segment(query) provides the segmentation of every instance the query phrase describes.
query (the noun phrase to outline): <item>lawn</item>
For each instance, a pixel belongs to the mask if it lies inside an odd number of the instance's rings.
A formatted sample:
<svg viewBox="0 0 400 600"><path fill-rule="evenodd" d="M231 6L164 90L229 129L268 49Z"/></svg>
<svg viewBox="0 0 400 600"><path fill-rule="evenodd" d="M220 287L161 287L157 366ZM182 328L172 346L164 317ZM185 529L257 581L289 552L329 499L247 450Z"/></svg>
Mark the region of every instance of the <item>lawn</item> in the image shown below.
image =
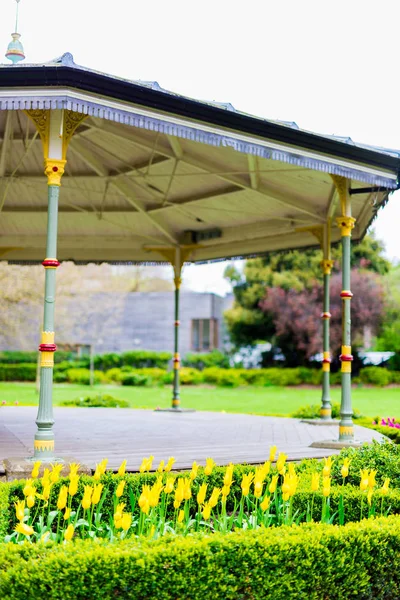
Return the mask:
<svg viewBox="0 0 400 600"><path fill-rule="evenodd" d="M181 388L181 403L183 407L209 411L223 411L235 413L249 413L265 415L288 415L300 407L309 404L320 404L321 392L318 388L294 387L268 387L218 388L202 386L186 386ZM125 387L113 385L97 385L93 387L68 384L55 384L54 389L54 404L88 394L107 393L121 399L127 400L133 408L144 408L169 407L171 400L171 387ZM400 417L400 387L378 388L354 386L353 391L353 407L366 416L378 415ZM21 405L38 405L38 398L34 384L0 382L0 405L4 400L8 406L17 402ZM340 402L340 388L336 387L332 389L332 402Z"/></svg>

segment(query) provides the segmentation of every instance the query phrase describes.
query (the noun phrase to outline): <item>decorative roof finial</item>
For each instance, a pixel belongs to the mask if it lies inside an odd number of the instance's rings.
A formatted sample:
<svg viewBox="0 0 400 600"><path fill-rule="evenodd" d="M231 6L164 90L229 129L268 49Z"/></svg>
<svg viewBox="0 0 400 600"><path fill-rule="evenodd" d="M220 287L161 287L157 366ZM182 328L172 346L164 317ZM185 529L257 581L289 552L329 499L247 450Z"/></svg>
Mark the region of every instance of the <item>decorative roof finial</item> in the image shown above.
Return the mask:
<svg viewBox="0 0 400 600"><path fill-rule="evenodd" d="M18 14L19 4L20 0L15 0L17 4L16 12L16 16L15 33L12 33L12 40L9 44L5 56L14 64L15 64L25 59L24 49L21 42L19 41L21 36L18 32Z"/></svg>

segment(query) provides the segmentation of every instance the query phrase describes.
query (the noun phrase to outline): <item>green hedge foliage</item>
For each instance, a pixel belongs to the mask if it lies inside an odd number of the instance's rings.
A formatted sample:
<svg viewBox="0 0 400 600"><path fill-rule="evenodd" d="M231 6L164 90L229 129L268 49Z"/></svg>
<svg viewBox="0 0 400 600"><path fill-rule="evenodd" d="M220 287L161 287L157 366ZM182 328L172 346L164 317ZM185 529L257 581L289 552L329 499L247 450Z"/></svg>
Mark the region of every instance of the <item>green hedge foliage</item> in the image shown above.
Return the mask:
<svg viewBox="0 0 400 600"><path fill-rule="evenodd" d="M332 469L332 480L337 483L341 483L342 479L340 472L341 460L347 457L351 459L350 469L348 478L348 482L355 485L359 484L361 469L374 469L377 471L376 480L380 486L386 477L391 479L390 486L400 488L400 446L394 444L389 442L380 443L374 440L371 444L365 444L360 448L347 448L342 450L340 454L340 460L335 460Z"/></svg>
<svg viewBox="0 0 400 600"><path fill-rule="evenodd" d="M123 598L127 600L170 600L178 598L192 600L342 600L350 598L361 600L397 599L400 580L400 524L398 518L390 517L339 527L318 524L234 532L228 535L221 534L163 538L155 541L127 540L112 543L85 541L76 541L56 546L51 544L11 546L5 544L0 546L0 597L4 600L40 600L47 598L62 600L75 600Z"/></svg>
<svg viewBox="0 0 400 600"><path fill-rule="evenodd" d="M119 399L107 394L97 394L99 395L92 396L80 397L73 400L61 402L60 404L61 406L80 407L92 407L115 408L129 408L129 402Z"/></svg>
<svg viewBox="0 0 400 600"><path fill-rule="evenodd" d="M9 364L32 363L36 363L38 356L38 351L0 351L0 364ZM73 359L73 352L57 351L55 354L55 363L59 363L64 361L68 361Z"/></svg>
<svg viewBox="0 0 400 600"><path fill-rule="evenodd" d="M0 364L0 381L35 381L37 372L37 363L21 363L19 364Z"/></svg>
<svg viewBox="0 0 400 600"><path fill-rule="evenodd" d="M190 367L203 371L206 368L211 367L228 368L230 367L229 358L228 356L220 351L216 349L208 353L187 353L182 362L183 366Z"/></svg>

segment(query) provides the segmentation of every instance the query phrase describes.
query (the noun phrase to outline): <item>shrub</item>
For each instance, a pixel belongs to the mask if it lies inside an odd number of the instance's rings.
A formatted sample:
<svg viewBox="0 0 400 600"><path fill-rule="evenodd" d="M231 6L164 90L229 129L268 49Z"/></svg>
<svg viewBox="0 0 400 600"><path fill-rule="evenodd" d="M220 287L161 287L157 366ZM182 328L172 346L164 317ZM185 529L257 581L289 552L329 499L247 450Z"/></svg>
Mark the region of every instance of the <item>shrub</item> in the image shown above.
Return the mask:
<svg viewBox="0 0 400 600"><path fill-rule="evenodd" d="M343 449L340 453L340 460L334 461L332 471L332 476L334 481L341 483L340 464L342 459L346 457L351 459L350 470L348 480L352 485L358 485L360 480L360 469L377 469L377 474L376 479L379 484L383 483L383 480L388 477L391 481L391 486L396 487L400 487L400 447L390 442L381 442L373 441L372 444L365 444L360 448L349 448Z"/></svg>
<svg viewBox="0 0 400 600"><path fill-rule="evenodd" d="M61 406L84 407L94 407L115 408L117 407L122 408L126 408L130 407L129 402L119 399L107 394L99 394L95 396L80 397L73 400L61 402L60 404Z"/></svg>
<svg viewBox="0 0 400 600"><path fill-rule="evenodd" d="M376 385L380 387L387 386L390 382L391 379L389 371L385 368L373 366L363 368L360 372L359 377L362 383Z"/></svg>
<svg viewBox="0 0 400 600"><path fill-rule="evenodd" d="M206 368L213 367L213 366L221 368L230 368L229 357L225 354L219 350L215 349L208 353L188 353L183 360L182 363L184 366L191 367L197 369L201 371Z"/></svg>
<svg viewBox="0 0 400 600"><path fill-rule="evenodd" d="M0 364L0 381L36 381L37 363L21 363L19 364Z"/></svg>
<svg viewBox="0 0 400 600"><path fill-rule="evenodd" d="M120 382L123 374L121 368L116 367L111 369L110 369L105 372L105 375L108 380L114 382Z"/></svg>
<svg viewBox="0 0 400 600"><path fill-rule="evenodd" d="M36 363L38 358L38 351L0 351L0 364L11 364L32 363ZM68 361L73 359L73 353L71 352L62 351L58 350L54 356L55 363L59 363L63 361Z"/></svg>
<svg viewBox="0 0 400 600"><path fill-rule="evenodd" d="M193 368L185 367L180 368L180 383L183 385L194 385L202 383L202 373L198 370Z"/></svg>
<svg viewBox="0 0 400 600"><path fill-rule="evenodd" d="M72 368L66 371L68 382L77 384L86 385L90 385L90 370L83 368ZM108 381L106 376L102 371L94 370L94 384L103 383L107 383Z"/></svg>
<svg viewBox="0 0 400 600"><path fill-rule="evenodd" d="M320 413L321 405L306 405L308 406L301 407L289 416L293 418L306 419L320 419ZM332 409L332 419L340 419L340 403L332 403L331 407ZM362 418L361 413L355 408L352 416L355 421Z"/></svg>
<svg viewBox="0 0 400 600"><path fill-rule="evenodd" d="M400 582L400 525L397 518L390 517L339 527L313 524L275 529L233 532L229 535L216 534L212 536L196 534L187 538L175 537L153 541L131 539L109 543L78 540L64 545L47 544L15 546L3 545L0 550L0 595L3 600L41 600L45 596L65 600L81 600L89 598L123 598L127 600L154 598L165 600L176 598L215 600L303 600L334 600L354 597L360 600L396 598Z"/></svg>
<svg viewBox="0 0 400 600"><path fill-rule="evenodd" d="M53 376L53 382L56 383L66 383L68 380L68 376L66 371L54 371Z"/></svg>
<svg viewBox="0 0 400 600"><path fill-rule="evenodd" d="M218 386L229 387L236 387L245 383L244 379L242 377L242 369L221 369L217 367L211 367L206 369L202 373L204 382L214 384Z"/></svg>
<svg viewBox="0 0 400 600"><path fill-rule="evenodd" d="M122 373L120 379L122 386L144 386L148 385L150 381L149 377L145 375L140 374L134 371Z"/></svg>
<svg viewBox="0 0 400 600"><path fill-rule="evenodd" d="M167 369L169 362L172 358L172 354L168 352L160 352L140 350L133 351L125 352L121 354L122 365L138 368L152 368Z"/></svg>
<svg viewBox="0 0 400 600"><path fill-rule="evenodd" d="M266 381L265 385L270 386L294 386L302 384L301 376L300 368L268 368L270 369L265 369Z"/></svg>

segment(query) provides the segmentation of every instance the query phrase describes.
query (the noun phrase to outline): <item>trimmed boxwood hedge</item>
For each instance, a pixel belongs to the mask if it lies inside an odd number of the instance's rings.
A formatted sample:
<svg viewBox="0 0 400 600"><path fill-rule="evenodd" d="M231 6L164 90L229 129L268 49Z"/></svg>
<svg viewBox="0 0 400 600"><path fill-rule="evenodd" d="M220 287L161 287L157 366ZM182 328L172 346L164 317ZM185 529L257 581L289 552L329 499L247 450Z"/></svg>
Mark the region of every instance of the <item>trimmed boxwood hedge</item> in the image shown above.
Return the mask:
<svg viewBox="0 0 400 600"><path fill-rule="evenodd" d="M130 539L112 543L79 540L62 545L44 544L0 545L0 597L4 600L40 600L47 598L58 600L75 600L124 598L124 600L170 600L174 599L213 600L343 600L354 597L360 600L382 600L398 598L400 579L400 523L397 517L389 517L340 527L316 524L251 531L239 531L228 534L196 534L186 537L170 537L152 541Z"/></svg>

